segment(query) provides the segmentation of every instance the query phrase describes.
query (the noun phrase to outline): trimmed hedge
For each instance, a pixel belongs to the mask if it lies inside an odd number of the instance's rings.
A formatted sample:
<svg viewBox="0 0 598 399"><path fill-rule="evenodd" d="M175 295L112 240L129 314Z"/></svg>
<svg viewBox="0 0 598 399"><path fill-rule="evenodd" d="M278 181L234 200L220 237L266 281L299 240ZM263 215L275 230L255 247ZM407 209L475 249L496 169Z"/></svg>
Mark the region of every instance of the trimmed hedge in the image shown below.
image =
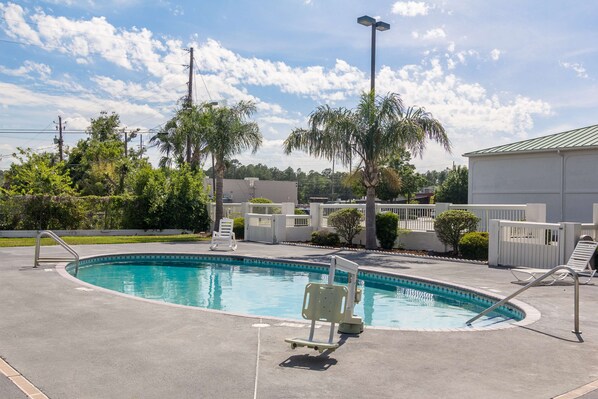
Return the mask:
<svg viewBox="0 0 598 399"><path fill-rule="evenodd" d="M434 229L440 241L446 245L450 245L455 253L458 253L459 245L459 241L464 234L475 230L480 219L471 212L462 210L448 210L437 216L434 223Z"/></svg>
<svg viewBox="0 0 598 399"><path fill-rule="evenodd" d="M311 242L316 245L327 246L336 246L340 245L340 238L338 234L334 232L330 232L325 230L320 230L318 231L312 232L311 237Z"/></svg>
<svg viewBox="0 0 598 399"><path fill-rule="evenodd" d="M488 260L489 233L485 232L471 232L463 235L459 242L459 250L462 256L467 259L482 260Z"/></svg>
<svg viewBox="0 0 598 399"><path fill-rule="evenodd" d="M383 249L391 249L394 247L396 240L398 236L398 223L399 219L397 215L392 212L385 212L383 213L376 214L376 235L380 244Z"/></svg>
<svg viewBox="0 0 598 399"><path fill-rule="evenodd" d="M353 239L362 229L360 223L363 218L363 214L358 209L352 208L344 208L346 209L341 209L332 213L328 216L328 225L334 227L339 235L349 244L352 244Z"/></svg>
<svg viewBox="0 0 598 399"><path fill-rule="evenodd" d="M233 231L235 234L235 238L238 239L243 239L244 237L244 217L238 217L233 219Z"/></svg>

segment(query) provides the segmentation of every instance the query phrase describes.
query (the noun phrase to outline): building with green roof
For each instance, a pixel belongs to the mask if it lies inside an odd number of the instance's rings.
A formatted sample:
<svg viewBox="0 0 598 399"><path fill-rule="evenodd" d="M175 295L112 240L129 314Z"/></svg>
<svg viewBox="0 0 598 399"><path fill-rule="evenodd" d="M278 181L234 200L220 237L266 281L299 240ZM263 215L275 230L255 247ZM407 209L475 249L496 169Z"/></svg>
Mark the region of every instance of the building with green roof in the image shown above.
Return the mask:
<svg viewBox="0 0 598 399"><path fill-rule="evenodd" d="M593 203L598 203L598 125L594 125L550 135L484 149L463 154L469 158L469 188L468 199L471 204L482 204L545 203L547 208L547 222L592 222Z"/></svg>

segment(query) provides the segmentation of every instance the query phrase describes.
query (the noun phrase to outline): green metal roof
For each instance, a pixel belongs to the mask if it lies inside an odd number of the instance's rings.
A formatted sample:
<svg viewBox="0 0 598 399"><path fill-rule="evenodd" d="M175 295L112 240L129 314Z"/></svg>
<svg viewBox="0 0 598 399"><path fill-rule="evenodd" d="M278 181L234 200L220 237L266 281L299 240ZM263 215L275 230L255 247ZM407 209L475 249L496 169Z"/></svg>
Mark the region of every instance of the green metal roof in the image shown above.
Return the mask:
<svg viewBox="0 0 598 399"><path fill-rule="evenodd" d="M463 156L468 157L486 155L537 152L572 149L585 149L593 147L598 147L598 125L595 125L563 132L541 137L484 149L463 154Z"/></svg>

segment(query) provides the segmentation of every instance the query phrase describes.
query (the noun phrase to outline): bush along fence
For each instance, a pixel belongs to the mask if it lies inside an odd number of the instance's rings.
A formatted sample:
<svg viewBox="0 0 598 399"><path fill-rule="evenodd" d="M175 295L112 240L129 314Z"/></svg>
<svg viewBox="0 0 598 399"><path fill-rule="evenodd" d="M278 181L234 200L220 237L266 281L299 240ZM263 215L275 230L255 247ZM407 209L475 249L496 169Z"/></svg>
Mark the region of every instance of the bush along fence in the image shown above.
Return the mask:
<svg viewBox="0 0 598 399"><path fill-rule="evenodd" d="M145 196L115 196L105 197L89 196L85 197L36 195L0 196L0 236L18 236L18 231L56 230L69 231L141 229L150 230L179 229L193 231L205 231L209 229L209 219L207 205L207 197L190 195L183 199L175 192L163 196L155 201L149 201ZM7 235L8 230L16 232Z"/></svg>
<svg viewBox="0 0 598 399"><path fill-rule="evenodd" d="M475 214L480 220L477 227L477 231L486 231L491 219L502 219L522 221L544 222L546 215L546 204L498 205L459 205L444 203L428 205L392 204L376 204L377 214L390 213L395 214L399 235L394 241L393 247L401 247L407 249L446 252L452 249L439 241L434 230L434 223L436 216L447 210L467 210ZM322 231L338 232L329 222L328 218L333 212L343 209L355 209L365 215L365 204L331 204L311 203L309 215L295 215L292 203L278 203L266 204L270 208L263 210L264 204L231 203L224 205L224 216L232 218L244 216L244 234L245 240L270 243L279 243L285 241L310 241L313 232ZM359 245L365 242L365 233L362 229L355 235L352 242ZM361 227L365 227L365 220L361 217L359 221Z"/></svg>

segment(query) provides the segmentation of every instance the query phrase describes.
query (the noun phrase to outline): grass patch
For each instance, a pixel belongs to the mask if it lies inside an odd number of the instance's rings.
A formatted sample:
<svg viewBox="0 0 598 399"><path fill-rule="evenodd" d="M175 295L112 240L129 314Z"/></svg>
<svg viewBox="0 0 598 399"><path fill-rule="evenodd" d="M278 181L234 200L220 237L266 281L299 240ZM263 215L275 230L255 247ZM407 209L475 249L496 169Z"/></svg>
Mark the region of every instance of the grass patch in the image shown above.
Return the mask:
<svg viewBox="0 0 598 399"><path fill-rule="evenodd" d="M144 243L165 242L193 242L211 240L211 237L201 237L196 234L185 234L181 235L153 236L65 236L61 237L68 245L83 245L106 244ZM0 238L0 247L12 247L35 246L35 238ZM42 238L41 243L42 246L53 245L57 245L55 241L50 238Z"/></svg>

